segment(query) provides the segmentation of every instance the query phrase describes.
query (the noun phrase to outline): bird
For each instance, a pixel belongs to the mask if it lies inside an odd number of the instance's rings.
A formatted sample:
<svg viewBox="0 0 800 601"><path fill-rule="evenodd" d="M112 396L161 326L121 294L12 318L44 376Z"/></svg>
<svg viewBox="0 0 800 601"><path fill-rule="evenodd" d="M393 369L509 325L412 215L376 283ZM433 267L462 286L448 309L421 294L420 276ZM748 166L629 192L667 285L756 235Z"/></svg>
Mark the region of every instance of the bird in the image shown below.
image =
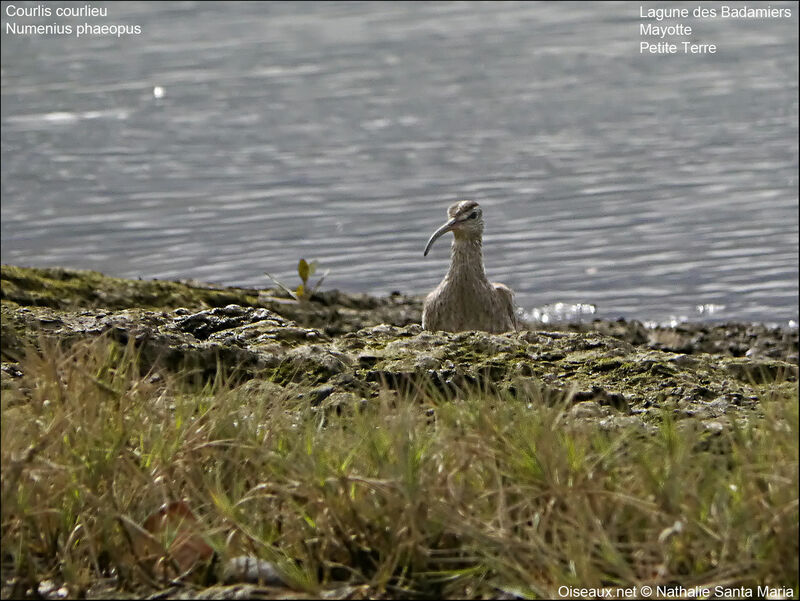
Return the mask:
<svg viewBox="0 0 800 601"><path fill-rule="evenodd" d="M451 259L448 272L438 286L427 295L423 305L422 326L423 330L439 330L453 332L479 330L491 333L501 333L518 329L513 298L513 290L501 283L492 283L487 279L484 268L482 250L482 237L484 225L481 207L476 201L465 200L452 204L448 209L447 214L449 219L431 235L423 252L426 257L435 241L447 232L452 232L454 236L451 248Z"/></svg>

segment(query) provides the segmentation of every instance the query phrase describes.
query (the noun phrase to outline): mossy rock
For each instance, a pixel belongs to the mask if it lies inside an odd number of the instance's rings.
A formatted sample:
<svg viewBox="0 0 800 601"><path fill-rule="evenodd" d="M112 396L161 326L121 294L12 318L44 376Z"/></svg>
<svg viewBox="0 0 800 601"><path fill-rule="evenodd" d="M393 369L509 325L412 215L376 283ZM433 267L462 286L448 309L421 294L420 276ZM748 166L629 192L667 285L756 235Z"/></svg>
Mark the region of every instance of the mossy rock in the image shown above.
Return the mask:
<svg viewBox="0 0 800 601"><path fill-rule="evenodd" d="M105 336L120 344L135 344L144 367L192 374L201 381L223 374L228 378L268 381L318 401L346 393L367 400L387 388L455 398L471 391L495 391L513 399L525 399L531 386L549 389L576 402L593 402L616 415L629 415L644 420L659 420L658 411L669 406L678 416L717 419L720 413L753 411L772 389L797 388L797 366L790 361L796 333L763 329L771 337L760 346L773 349L778 343L788 345L788 355L781 360L763 356L735 357L726 354L680 353L654 348L651 340L638 344L644 330L634 325L619 322L593 330L524 330L497 335L480 332L424 332L418 323L407 323L419 308L419 298L396 296L373 298L330 291L302 304L268 295L265 291L222 288L176 282L147 282L110 278L96 272L3 266L2 353L4 363L19 365L27 347L35 347L43 340L55 340L64 345ZM713 326L703 332L729 333L736 339L758 335L759 329ZM697 329L686 325L673 333L682 340ZM391 316L390 323L375 323L382 316ZM325 324L325 317L339 321Z"/></svg>

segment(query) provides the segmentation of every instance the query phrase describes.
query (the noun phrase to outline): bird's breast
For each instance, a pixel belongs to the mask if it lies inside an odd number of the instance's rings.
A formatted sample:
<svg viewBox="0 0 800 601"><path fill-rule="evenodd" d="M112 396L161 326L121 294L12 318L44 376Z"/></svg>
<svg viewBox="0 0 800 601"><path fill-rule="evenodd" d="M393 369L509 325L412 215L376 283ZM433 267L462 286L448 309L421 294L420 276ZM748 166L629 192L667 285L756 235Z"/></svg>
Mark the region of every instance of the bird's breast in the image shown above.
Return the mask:
<svg viewBox="0 0 800 601"><path fill-rule="evenodd" d="M489 282L456 280L446 279L427 296L423 311L423 328L431 330L460 331L472 330L495 331L505 331L492 325L497 319L497 308L494 298L496 294Z"/></svg>

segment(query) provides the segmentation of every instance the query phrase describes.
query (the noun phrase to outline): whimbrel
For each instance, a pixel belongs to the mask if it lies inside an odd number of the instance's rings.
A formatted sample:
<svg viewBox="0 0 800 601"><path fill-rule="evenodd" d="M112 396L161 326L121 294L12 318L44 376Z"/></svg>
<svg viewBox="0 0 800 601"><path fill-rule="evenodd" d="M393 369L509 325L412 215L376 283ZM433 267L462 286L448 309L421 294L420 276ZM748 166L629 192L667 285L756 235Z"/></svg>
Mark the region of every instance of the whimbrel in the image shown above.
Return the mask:
<svg viewBox="0 0 800 601"><path fill-rule="evenodd" d="M451 260L449 269L443 280L427 297L424 303L422 318L422 327L427 330L442 330L454 332L469 330L483 330L494 334L517 329L512 290L501 283L490 283L485 274L482 253L483 220L481 207L474 201L461 201L448 207L449 220L432 234L423 253L426 257L434 242L445 233L452 231L454 235L451 251Z"/></svg>

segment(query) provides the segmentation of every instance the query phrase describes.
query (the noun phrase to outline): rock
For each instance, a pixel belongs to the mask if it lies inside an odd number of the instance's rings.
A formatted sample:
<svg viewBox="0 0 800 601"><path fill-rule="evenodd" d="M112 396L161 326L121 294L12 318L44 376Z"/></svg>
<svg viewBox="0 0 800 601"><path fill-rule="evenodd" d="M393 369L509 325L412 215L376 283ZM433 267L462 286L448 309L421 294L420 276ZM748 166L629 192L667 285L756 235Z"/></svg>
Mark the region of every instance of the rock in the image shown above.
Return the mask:
<svg viewBox="0 0 800 601"><path fill-rule="evenodd" d="M334 390L334 386L324 386L318 388L312 389L307 395L309 399L312 406L316 406L333 394Z"/></svg>
<svg viewBox="0 0 800 601"><path fill-rule="evenodd" d="M246 382L239 387L239 391L244 395L255 395L258 397L274 397L281 398L289 395L287 389L272 381L260 379L253 379Z"/></svg>
<svg viewBox="0 0 800 601"><path fill-rule="evenodd" d="M245 324L268 320L273 326L288 326L288 322L278 315L266 309L260 308L256 309L252 308L245 309L236 304L230 304L223 308L217 308L194 313L176 320L176 325L181 331L190 333L199 340L205 340L215 333L234 329Z"/></svg>
<svg viewBox="0 0 800 601"><path fill-rule="evenodd" d="M583 401L577 403L571 408L570 412L574 417L583 418L594 418L602 416L604 414L602 409L598 403L594 401Z"/></svg>
<svg viewBox="0 0 800 601"><path fill-rule="evenodd" d="M298 347L288 352L282 365L282 370L285 376L294 381L325 381L333 375L345 371L353 361L348 355L332 350L321 345L312 344Z"/></svg>
<svg viewBox="0 0 800 601"><path fill-rule="evenodd" d="M276 586L282 586L287 584L280 572L272 562L249 556L237 556L226 561L223 566L220 578L222 582L229 584L238 582Z"/></svg>
<svg viewBox="0 0 800 601"><path fill-rule="evenodd" d="M415 358L414 365L416 371L426 371L438 369L441 365L441 361L429 355L421 355Z"/></svg>

